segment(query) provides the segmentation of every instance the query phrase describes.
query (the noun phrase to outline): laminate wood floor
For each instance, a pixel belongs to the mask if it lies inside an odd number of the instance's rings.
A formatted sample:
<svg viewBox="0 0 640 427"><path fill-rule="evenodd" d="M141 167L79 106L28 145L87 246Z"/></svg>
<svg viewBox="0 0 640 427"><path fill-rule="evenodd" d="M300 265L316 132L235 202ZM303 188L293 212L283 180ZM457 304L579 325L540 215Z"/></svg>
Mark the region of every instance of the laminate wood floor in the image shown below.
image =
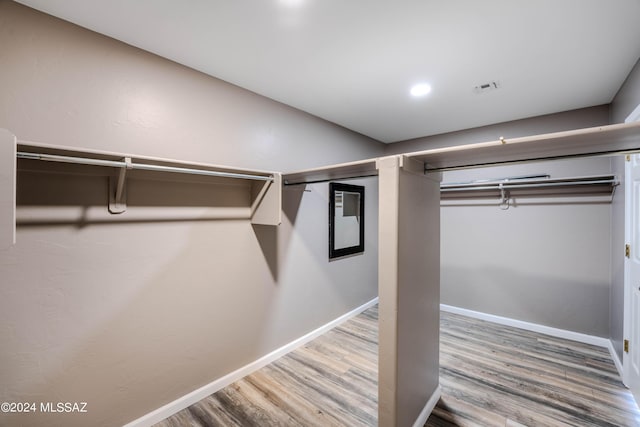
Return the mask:
<svg viewBox="0 0 640 427"><path fill-rule="evenodd" d="M630 394L621 383L614 365L606 349L565 340L443 312L441 316L440 375L442 397L425 425L430 426L640 426L640 414ZM376 426L377 420L377 305L284 357L161 422L155 427L269 426Z"/></svg>
<svg viewBox="0 0 640 427"><path fill-rule="evenodd" d="M630 393L623 385L607 349L443 312L441 316L440 381L443 395L426 424L430 426L625 426L640 426L640 413Z"/></svg>

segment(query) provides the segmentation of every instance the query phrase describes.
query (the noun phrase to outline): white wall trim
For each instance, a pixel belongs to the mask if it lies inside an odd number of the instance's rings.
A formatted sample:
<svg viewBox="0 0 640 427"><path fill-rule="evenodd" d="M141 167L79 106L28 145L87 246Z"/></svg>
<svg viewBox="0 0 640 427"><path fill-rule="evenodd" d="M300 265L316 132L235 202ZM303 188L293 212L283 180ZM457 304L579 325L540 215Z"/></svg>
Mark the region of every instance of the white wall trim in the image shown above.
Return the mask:
<svg viewBox="0 0 640 427"><path fill-rule="evenodd" d="M608 348L617 370L619 374L621 379L623 379L623 367L622 362L618 356L618 355L611 340L608 340Z"/></svg>
<svg viewBox="0 0 640 427"><path fill-rule="evenodd" d="M480 312L452 306L444 304L440 304L440 310L452 313L457 314L504 325L536 332L583 343L594 345L608 349L612 359L621 378L622 378L622 363L612 343L609 339L556 328L522 321Z"/></svg>
<svg viewBox="0 0 640 427"><path fill-rule="evenodd" d="M441 310L487 321L540 333L602 347L607 348L621 378L623 378L623 366L610 339L580 333L551 327L518 320L489 314L447 305L441 304Z"/></svg>
<svg viewBox="0 0 640 427"><path fill-rule="evenodd" d="M620 360L611 340L606 338L589 335L527 322L489 314L451 306L444 304L440 305L441 310L500 324L540 333L602 347L607 348L618 372L622 380L623 377L623 366Z"/></svg>
<svg viewBox="0 0 640 427"><path fill-rule="evenodd" d="M436 405L441 396L441 389L440 385L438 385L423 409L414 423L412 427L423 427Z"/></svg>
<svg viewBox="0 0 640 427"><path fill-rule="evenodd" d="M602 347L607 348L611 345L610 341L606 338L594 336L576 332L546 326L528 322L489 314L451 306L443 304L441 304L441 310L470 317L472 317L491 322L505 325L562 338Z"/></svg>
<svg viewBox="0 0 640 427"><path fill-rule="evenodd" d="M625 123L629 123L633 122L640 121L640 103L631 113L625 120Z"/></svg>
<svg viewBox="0 0 640 427"><path fill-rule="evenodd" d="M180 411L242 378L254 372L323 334L378 303L378 296L370 301L318 328L297 339L242 367L157 409L125 425L124 427L149 427Z"/></svg>

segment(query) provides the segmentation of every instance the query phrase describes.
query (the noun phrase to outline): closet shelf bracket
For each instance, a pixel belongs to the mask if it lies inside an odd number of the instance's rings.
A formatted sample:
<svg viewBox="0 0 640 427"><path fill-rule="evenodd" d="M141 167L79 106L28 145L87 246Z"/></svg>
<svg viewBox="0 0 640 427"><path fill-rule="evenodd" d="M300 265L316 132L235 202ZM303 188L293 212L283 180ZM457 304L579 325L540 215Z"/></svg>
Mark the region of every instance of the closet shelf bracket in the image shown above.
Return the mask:
<svg viewBox="0 0 640 427"><path fill-rule="evenodd" d="M225 218L230 217L250 220L251 224L275 226L281 224L282 188L282 178L281 173L229 166L102 151L18 140L9 130L0 129L0 200L0 249L13 244L15 240L16 206L16 181L19 164L24 172L43 173L68 173L79 177L86 176L105 178L107 191L105 203L108 214L121 214L125 212L142 221L166 214L171 218L200 219L205 215ZM164 210L160 204L157 209L147 209L146 205L139 205L127 194L135 183L154 180L177 182L181 185L198 184L214 184L211 191L233 192L239 203L229 209L225 206L197 204L193 206L186 202ZM193 175L211 178L170 178L172 174L183 175ZM73 164L78 166L66 167L53 164ZM231 179L240 181L232 184ZM5 218L8 225L4 227Z"/></svg>
<svg viewBox="0 0 640 427"><path fill-rule="evenodd" d="M127 207L126 202L126 177L127 171L133 168L131 157L126 157L122 159L124 166L120 168L119 175L117 179L114 177L110 177L109 182L109 204L108 209L111 214L119 214L125 212Z"/></svg>
<svg viewBox="0 0 640 427"><path fill-rule="evenodd" d="M499 185L500 193L500 198L501 198L499 206L501 210L508 210L510 206L510 197L504 187L504 183L500 183Z"/></svg>

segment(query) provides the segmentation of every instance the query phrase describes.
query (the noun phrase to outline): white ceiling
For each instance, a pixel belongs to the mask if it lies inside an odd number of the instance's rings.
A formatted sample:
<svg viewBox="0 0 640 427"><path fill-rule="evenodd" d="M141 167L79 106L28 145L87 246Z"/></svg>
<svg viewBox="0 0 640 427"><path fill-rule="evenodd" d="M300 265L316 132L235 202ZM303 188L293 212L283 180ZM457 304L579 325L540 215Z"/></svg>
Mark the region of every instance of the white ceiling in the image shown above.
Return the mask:
<svg viewBox="0 0 640 427"><path fill-rule="evenodd" d="M640 56L640 0L293 0L22 0L18 2L157 54L382 141L392 142L567 110L609 103ZM425 98L412 98L408 92L413 83L430 82L433 91ZM479 94L474 92L474 86L498 80L501 89Z"/></svg>

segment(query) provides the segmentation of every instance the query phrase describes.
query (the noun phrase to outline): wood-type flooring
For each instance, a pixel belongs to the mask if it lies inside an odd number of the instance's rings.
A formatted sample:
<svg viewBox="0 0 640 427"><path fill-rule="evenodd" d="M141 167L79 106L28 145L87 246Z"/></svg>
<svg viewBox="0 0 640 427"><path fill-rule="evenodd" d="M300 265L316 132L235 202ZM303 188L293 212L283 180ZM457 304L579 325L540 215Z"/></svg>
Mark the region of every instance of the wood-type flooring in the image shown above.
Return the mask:
<svg viewBox="0 0 640 427"><path fill-rule="evenodd" d="M614 365L606 349L448 313L441 312L440 365L441 398L425 426L500 426L508 427L531 426L640 426L640 413L628 390L622 385ZM377 426L377 305L278 360L159 423L154 427L269 426Z"/></svg>

